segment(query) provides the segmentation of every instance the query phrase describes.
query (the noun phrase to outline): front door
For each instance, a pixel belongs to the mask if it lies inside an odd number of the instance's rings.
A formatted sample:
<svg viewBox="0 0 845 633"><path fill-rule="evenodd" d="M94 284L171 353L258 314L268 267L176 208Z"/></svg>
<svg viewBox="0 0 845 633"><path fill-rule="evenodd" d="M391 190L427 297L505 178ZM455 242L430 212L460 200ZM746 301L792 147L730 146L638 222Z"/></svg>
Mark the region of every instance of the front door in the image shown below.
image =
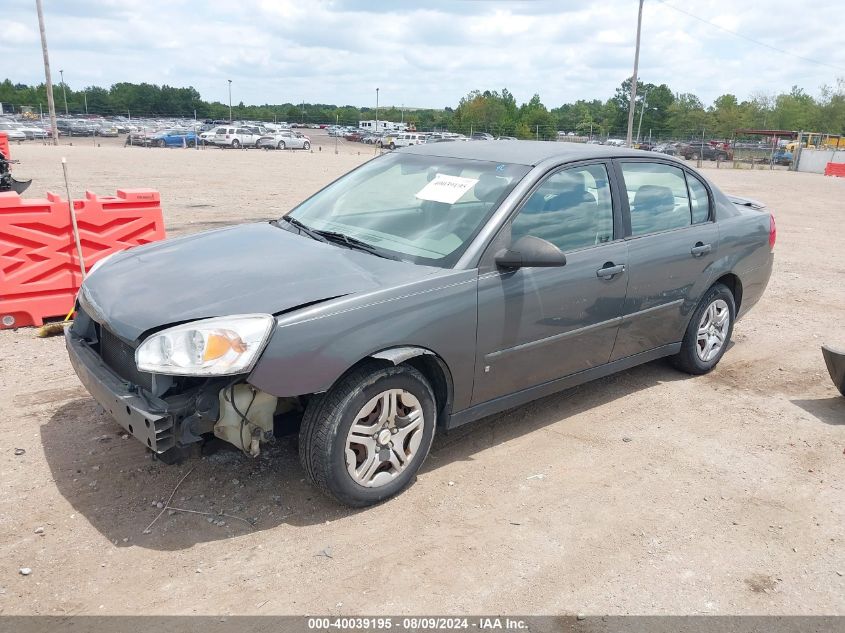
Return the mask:
<svg viewBox="0 0 845 633"><path fill-rule="evenodd" d="M620 215L614 212L614 198L606 164L600 162L561 169L551 174L539 184L491 245L481 262L478 291L478 323L476 373L473 405L606 363L610 358L625 301L627 280L627 244L621 238ZM565 253L567 261L563 267L504 270L496 268L493 260L497 251L527 234L541 238L554 244Z"/></svg>

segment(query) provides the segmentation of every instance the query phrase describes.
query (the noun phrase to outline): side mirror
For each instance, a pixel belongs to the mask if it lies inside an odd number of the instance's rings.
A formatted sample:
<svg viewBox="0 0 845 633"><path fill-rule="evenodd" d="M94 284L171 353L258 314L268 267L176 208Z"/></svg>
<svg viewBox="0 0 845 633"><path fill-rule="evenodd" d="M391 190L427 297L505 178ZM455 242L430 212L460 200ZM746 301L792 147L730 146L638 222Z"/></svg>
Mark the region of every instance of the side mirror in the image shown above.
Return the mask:
<svg viewBox="0 0 845 633"><path fill-rule="evenodd" d="M566 258L563 252L549 241L533 236L525 236L520 238L508 248L498 252L494 260L499 267L514 269L522 267L557 267L566 265Z"/></svg>

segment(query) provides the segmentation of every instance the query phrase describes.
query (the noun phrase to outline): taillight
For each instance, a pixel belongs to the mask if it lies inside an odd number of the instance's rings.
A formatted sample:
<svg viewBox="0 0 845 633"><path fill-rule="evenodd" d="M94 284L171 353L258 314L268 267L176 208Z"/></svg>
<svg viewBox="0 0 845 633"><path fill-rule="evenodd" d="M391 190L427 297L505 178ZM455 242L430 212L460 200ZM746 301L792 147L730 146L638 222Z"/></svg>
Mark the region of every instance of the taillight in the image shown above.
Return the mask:
<svg viewBox="0 0 845 633"><path fill-rule="evenodd" d="M776 225L774 216L770 213L770 221L769 242L770 250L773 251L776 241L777 236Z"/></svg>

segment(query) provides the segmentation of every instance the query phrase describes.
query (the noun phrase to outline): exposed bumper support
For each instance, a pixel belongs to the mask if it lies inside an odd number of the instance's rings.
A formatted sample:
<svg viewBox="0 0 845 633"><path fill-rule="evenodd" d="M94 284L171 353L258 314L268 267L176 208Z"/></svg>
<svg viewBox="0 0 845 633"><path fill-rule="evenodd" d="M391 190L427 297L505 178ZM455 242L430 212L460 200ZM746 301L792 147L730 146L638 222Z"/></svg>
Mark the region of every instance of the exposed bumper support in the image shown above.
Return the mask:
<svg viewBox="0 0 845 633"><path fill-rule="evenodd" d="M65 334L66 344L70 360L81 382L101 406L126 430L155 452L162 453L176 445L176 418L170 405L165 401L146 394L141 395L140 391L113 373L82 339L73 333L72 329L68 328Z"/></svg>

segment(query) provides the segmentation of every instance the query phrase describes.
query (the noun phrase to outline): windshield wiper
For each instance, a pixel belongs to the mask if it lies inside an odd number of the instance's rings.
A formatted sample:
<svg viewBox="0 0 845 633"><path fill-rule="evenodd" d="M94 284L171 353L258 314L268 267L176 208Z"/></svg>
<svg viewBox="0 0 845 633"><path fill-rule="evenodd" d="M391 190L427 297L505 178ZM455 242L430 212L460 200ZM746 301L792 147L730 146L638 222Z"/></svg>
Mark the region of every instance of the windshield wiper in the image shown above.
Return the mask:
<svg viewBox="0 0 845 633"><path fill-rule="evenodd" d="M295 218L288 216L282 216L280 220L288 223L298 229L300 233L303 233L315 240L326 243L329 240L320 235L319 232L312 229ZM270 223L279 227L278 220L275 220Z"/></svg>
<svg viewBox="0 0 845 633"><path fill-rule="evenodd" d="M324 230L315 230L313 231L327 240L345 245L351 248L361 250L383 258L394 260L401 261L399 257L385 253L379 248L357 238L339 232Z"/></svg>

